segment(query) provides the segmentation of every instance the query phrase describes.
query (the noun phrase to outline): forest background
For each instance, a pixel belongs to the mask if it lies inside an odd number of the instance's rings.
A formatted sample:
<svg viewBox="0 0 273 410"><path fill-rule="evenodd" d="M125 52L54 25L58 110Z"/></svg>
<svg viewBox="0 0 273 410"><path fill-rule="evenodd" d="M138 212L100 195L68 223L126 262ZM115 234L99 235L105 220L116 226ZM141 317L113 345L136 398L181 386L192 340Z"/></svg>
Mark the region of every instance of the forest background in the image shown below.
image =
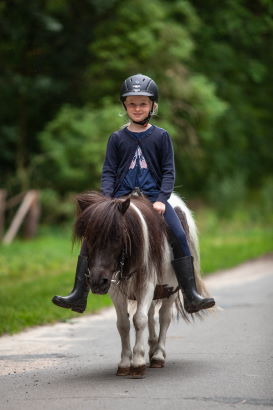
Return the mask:
<svg viewBox="0 0 273 410"><path fill-rule="evenodd" d="M43 190L44 219L54 222L66 217L70 210L70 194L88 189L98 189L105 148L110 133L126 122L119 100L119 87L125 77L140 72L153 77L160 87L159 113L156 123L168 130L174 139L177 170L176 188L187 198L199 197L228 210L233 205L248 198L268 202L273 196L272 162L273 144L272 132L273 92L272 70L273 64L272 42L273 38L273 3L269 0L252 1L238 0L226 0L222 2L194 0L155 0L148 2L144 0L31 0L27 2L20 0L0 0L0 92L1 96L0 117L0 185L11 194L34 188Z"/></svg>
<svg viewBox="0 0 273 410"><path fill-rule="evenodd" d="M273 4L271 0L225 0L218 2L210 0L39 0L0 0L0 189L6 189L9 197L30 189L38 189L41 193L43 226L57 226L72 220L74 209L74 194L85 190L99 189L101 170L106 146L109 135L128 121L119 102L119 90L121 82L132 73L143 73L151 77L158 83L160 91L159 112L154 122L169 131L174 141L176 164L176 190L197 209L199 205L213 208L213 213L225 219L229 225L235 211L245 224L254 225L258 222L268 233L272 224L273 177L272 173L273 147L272 128L273 96ZM18 275L33 269L15 265L12 269L10 261L21 251L15 246L9 251L0 248L4 259L0 260L0 276ZM230 240L234 249L225 245L227 252L235 254L239 247L234 238ZM48 259L36 263L33 276L48 263ZM267 248L272 249L272 234L266 238ZM205 219L213 218L216 226L219 220L206 213ZM214 261L213 246L210 246L210 260ZM60 283L60 278L55 277L55 284Z"/></svg>

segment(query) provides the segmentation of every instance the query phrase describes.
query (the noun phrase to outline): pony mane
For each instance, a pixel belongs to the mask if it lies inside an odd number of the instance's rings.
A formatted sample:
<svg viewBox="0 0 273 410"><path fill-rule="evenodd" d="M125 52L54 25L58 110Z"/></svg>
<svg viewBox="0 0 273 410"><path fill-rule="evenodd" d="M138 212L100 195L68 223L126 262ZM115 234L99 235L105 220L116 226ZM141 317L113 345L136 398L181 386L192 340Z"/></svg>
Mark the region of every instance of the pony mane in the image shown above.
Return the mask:
<svg viewBox="0 0 273 410"><path fill-rule="evenodd" d="M149 238L149 257L151 261L156 268L158 278L161 279L163 274L164 245L164 241L166 236L166 227L165 223L164 218L157 213L154 209L150 201L145 198L141 197L134 197L130 200L140 211L145 221L147 227ZM133 230L137 221L134 220ZM136 247L140 245L136 243ZM132 208L129 209L134 212ZM129 216L130 212L126 214Z"/></svg>

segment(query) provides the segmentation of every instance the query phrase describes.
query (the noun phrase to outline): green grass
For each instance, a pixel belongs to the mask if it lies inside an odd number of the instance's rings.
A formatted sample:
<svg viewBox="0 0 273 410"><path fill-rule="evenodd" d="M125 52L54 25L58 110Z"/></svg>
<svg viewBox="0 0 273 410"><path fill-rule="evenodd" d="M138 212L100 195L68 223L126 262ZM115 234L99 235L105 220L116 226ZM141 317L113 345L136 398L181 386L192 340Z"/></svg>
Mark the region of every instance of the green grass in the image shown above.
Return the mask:
<svg viewBox="0 0 273 410"><path fill-rule="evenodd" d="M42 233L36 239L29 241L16 241L8 246L0 245L0 335L7 333L11 334L22 330L28 327L61 321L65 321L81 315L68 310L60 308L52 304L51 299L54 294L65 295L72 289L74 281L74 273L78 252L78 245L72 250L70 235L67 231L59 231L49 230ZM217 270L232 267L244 261L273 251L273 231L271 223L264 223L246 220L241 216L226 220L219 219L213 211L203 210L195 214L200 233L200 240L202 271L206 273L211 273ZM86 313L94 312L101 308L111 304L110 297L93 295L89 298Z"/></svg>
<svg viewBox="0 0 273 410"><path fill-rule="evenodd" d="M259 257L264 254L273 252L273 230L271 224L249 223L243 224L237 221L224 221L214 220L211 225L210 217L214 217L208 213L198 215L197 220L200 232L200 247L202 271L204 275L208 273L212 273L218 270L227 269L235 266L247 260Z"/></svg>
<svg viewBox="0 0 273 410"><path fill-rule="evenodd" d="M52 323L59 320L64 321L80 315L67 309L62 309L52 304L51 299L55 294L66 295L72 288L74 281L74 272L78 251L78 246L72 252L71 241L68 234L46 235L30 241L16 241L8 246L0 245L0 335L7 333L14 333L30 326ZM92 295L88 302L87 312L93 312L111 304L111 299L107 296Z"/></svg>

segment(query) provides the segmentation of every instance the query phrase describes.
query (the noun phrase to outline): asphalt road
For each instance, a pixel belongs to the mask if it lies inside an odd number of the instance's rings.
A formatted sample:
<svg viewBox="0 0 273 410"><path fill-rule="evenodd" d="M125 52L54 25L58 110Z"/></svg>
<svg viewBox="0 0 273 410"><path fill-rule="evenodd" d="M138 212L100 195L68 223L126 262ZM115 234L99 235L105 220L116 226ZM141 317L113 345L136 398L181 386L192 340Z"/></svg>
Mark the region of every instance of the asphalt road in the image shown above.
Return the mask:
<svg viewBox="0 0 273 410"><path fill-rule="evenodd" d="M211 314L202 322L196 321L194 325L187 325L182 320L172 324L168 334L166 367L162 369L148 369L145 379L135 379L116 377L115 373L120 353L120 342L115 326L115 314L111 309L95 316L86 316L64 323L36 328L14 336L5 336L0 339L0 409L18 410L69 409L79 410L84 409L100 410L167 409L205 410L210 409L265 409L273 406L273 254L265 258L247 263L232 270L214 275L207 280L208 286L221 308L215 313Z"/></svg>

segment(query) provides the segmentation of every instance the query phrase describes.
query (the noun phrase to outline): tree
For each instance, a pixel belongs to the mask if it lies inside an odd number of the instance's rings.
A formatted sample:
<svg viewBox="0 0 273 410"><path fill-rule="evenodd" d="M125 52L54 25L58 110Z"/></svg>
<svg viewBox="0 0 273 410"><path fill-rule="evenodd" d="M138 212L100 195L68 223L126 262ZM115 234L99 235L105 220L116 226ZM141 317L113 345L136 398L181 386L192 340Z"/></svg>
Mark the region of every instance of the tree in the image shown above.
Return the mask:
<svg viewBox="0 0 273 410"><path fill-rule="evenodd" d="M1 59L0 90L3 102L0 109L0 134L1 184L11 191L37 187L55 189L61 196L72 190L86 189L98 185L103 154L108 134L124 122L119 116L119 85L129 75L139 72L149 75L158 82L160 89L160 103L157 124L169 130L174 139L177 163L177 185L183 185L183 191L207 196L211 192L216 199L243 197L249 188L256 188L264 182L271 171L272 155L271 121L272 101L272 53L267 52L271 46L273 22L271 1L266 0L247 2L240 0L226 0L218 4L211 0L204 2L200 0L154 0L150 2L143 0L81 0L46 0L42 1L0 0L0 55Z"/></svg>
<svg viewBox="0 0 273 410"><path fill-rule="evenodd" d="M266 0L247 2L243 0L226 0L220 3L212 1L203 2L199 0L193 0L192 4L198 12L201 21L200 30L194 34L196 47L191 66L194 70L198 65L200 71L215 84L217 96L228 103L228 109L225 114L225 119L216 123L214 140L208 140L206 147L206 155L208 167L206 171L209 184L214 185L222 181L224 190L229 182L231 188L236 189L236 180L243 191L247 187L258 188L272 171L272 162L273 142L271 137L272 131L272 113L273 105L271 96L273 91L272 71L273 55L269 51L272 46L273 22L273 11L272 2Z"/></svg>
<svg viewBox="0 0 273 410"><path fill-rule="evenodd" d="M9 190L25 189L31 187L31 161L34 155L39 154L41 149L37 135L44 127L47 122L52 120L63 104L68 103L76 105L83 105L82 91L84 87L83 74L85 66L91 62L87 52L87 46L92 39L95 23L114 6L115 1L67 0L51 1L31 0L27 2L20 0L0 0L0 55L1 61L0 84L0 93L5 104L1 104L0 115L1 124L0 128L1 176L2 181Z"/></svg>

